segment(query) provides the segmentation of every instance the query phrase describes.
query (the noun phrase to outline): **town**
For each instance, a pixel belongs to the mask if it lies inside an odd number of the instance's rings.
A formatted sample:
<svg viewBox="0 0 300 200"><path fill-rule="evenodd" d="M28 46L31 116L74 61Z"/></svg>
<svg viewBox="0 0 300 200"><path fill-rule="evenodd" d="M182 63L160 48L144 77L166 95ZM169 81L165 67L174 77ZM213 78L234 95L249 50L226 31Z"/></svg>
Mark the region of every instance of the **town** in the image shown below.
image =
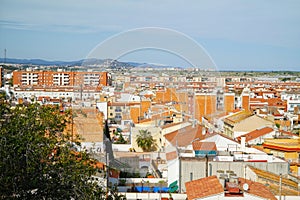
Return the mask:
<svg viewBox="0 0 300 200"><path fill-rule="evenodd" d="M134 67L118 65L112 60L104 65L82 66L47 66L3 63L0 68L1 77L0 82L2 94L11 105L26 104L53 105L59 107L61 113L71 111L72 115L70 130L72 136L80 138L80 145L73 143L77 152L86 151L97 163L98 172L89 178L102 187L116 187L118 192L129 199L299 199L300 182L300 72L274 72L202 70L195 68L159 67L144 66Z"/></svg>

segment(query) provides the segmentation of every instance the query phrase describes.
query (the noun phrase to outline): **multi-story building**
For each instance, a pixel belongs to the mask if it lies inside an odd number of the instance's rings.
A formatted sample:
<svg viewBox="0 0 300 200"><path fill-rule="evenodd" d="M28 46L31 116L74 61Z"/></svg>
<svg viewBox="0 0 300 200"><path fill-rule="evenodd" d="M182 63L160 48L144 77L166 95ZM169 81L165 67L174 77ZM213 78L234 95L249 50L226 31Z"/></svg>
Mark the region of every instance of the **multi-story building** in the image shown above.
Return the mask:
<svg viewBox="0 0 300 200"><path fill-rule="evenodd" d="M15 87L22 86L37 86L35 85L44 86L78 86L82 85L93 86L104 86L108 85L108 72L68 72L59 70L57 71L13 71L13 84Z"/></svg>
<svg viewBox="0 0 300 200"><path fill-rule="evenodd" d="M109 85L109 76L107 72L68 72L60 70L54 71L38 71L28 70L26 71L14 71L13 76L14 96L18 99L26 98L29 99L35 99L39 97L44 97L68 99L79 99L83 100L90 99L100 99L99 93L102 89L103 86Z"/></svg>

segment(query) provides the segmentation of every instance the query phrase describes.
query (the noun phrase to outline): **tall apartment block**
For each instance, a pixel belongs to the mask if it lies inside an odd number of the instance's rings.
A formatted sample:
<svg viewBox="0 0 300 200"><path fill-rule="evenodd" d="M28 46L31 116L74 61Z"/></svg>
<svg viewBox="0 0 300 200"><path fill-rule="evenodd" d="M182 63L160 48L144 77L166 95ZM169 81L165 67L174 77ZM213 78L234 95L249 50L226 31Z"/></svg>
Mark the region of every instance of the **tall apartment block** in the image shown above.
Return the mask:
<svg viewBox="0 0 300 200"><path fill-rule="evenodd" d="M13 71L13 84L15 87L20 86L81 86L104 86L108 85L108 72L76 72L54 71Z"/></svg>

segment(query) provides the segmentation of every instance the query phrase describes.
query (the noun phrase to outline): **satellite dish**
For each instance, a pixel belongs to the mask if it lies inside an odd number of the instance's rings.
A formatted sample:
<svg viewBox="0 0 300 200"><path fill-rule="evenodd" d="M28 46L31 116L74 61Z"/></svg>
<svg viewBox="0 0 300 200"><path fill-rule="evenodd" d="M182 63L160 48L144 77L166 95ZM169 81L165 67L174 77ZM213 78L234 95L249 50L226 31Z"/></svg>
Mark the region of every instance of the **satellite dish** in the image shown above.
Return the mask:
<svg viewBox="0 0 300 200"><path fill-rule="evenodd" d="M246 183L243 184L243 188L246 192L249 188L249 185Z"/></svg>

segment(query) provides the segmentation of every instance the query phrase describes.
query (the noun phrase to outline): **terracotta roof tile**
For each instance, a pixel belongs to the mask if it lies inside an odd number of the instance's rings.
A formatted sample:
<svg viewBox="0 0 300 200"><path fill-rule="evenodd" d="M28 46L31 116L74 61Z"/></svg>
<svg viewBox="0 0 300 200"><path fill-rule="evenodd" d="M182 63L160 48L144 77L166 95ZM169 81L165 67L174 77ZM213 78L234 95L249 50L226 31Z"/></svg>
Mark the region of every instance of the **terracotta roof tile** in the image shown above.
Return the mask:
<svg viewBox="0 0 300 200"><path fill-rule="evenodd" d="M237 138L240 142L241 138L241 137L245 137L246 138L246 142L250 141L259 137L267 134L273 131L274 131L274 129L269 127L264 127L260 129L257 129L246 134L242 135Z"/></svg>
<svg viewBox="0 0 300 200"><path fill-rule="evenodd" d="M206 197L209 196L218 194L224 192L223 186L220 183L217 177L215 176L210 176L208 177L199 179L188 182L185 183L187 196L189 200Z"/></svg>
<svg viewBox="0 0 300 200"><path fill-rule="evenodd" d="M266 186L261 183L251 181L247 179L242 178L238 178L240 186L242 187L244 183L247 183L249 185L249 189L246 191L247 193L262 197L263 198L265 198L269 200L277 200L277 199Z"/></svg>
<svg viewBox="0 0 300 200"><path fill-rule="evenodd" d="M183 128L167 134L163 136L174 146L184 147L191 144L192 141L197 138L202 139L206 138L205 137L205 135L202 135L202 127L198 125L194 127L190 126L188 126Z"/></svg>
<svg viewBox="0 0 300 200"><path fill-rule="evenodd" d="M259 177L261 177L270 180L274 183L278 184L279 185L280 176L276 174L270 172L255 168L253 166L249 166L250 169ZM287 178L282 177L282 184L289 187L290 189L293 188L295 190L297 190L298 186L298 183L294 181Z"/></svg>
<svg viewBox="0 0 300 200"><path fill-rule="evenodd" d="M217 150L215 142L207 142L195 141L191 144L193 145L193 150L211 151L213 151L211 150L215 151Z"/></svg>

